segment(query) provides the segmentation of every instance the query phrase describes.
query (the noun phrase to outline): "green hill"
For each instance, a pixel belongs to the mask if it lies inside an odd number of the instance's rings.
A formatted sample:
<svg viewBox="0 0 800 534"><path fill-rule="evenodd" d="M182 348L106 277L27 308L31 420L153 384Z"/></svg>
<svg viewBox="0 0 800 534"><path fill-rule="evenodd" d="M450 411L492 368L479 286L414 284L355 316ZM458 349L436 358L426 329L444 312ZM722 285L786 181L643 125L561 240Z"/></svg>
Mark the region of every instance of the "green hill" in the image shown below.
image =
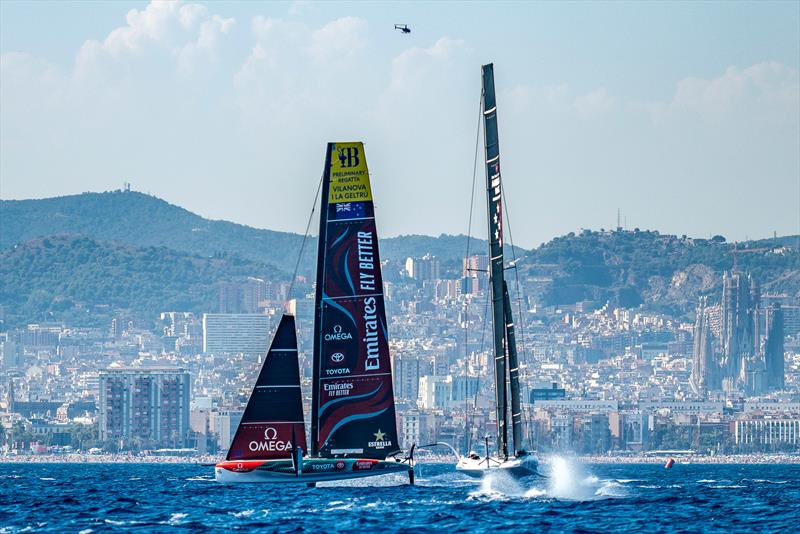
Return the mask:
<svg viewBox="0 0 800 534"><path fill-rule="evenodd" d="M697 239L660 234L654 231L629 231L599 232L586 230L578 235L572 234L554 239L532 252L519 266L529 288L537 291L541 301L550 304L567 304L586 300L603 302L607 300L625 307L633 307L643 304L675 314L692 314L699 295L711 295L713 300L719 298L723 271L733 269L734 245L726 242L721 236L710 239ZM797 236L737 244L737 270L751 273L762 286L764 292L785 294L800 299L800 253L791 243L797 243Z"/></svg>
<svg viewBox="0 0 800 534"><path fill-rule="evenodd" d="M257 229L229 222L208 220L157 198L135 192L114 191L35 200L0 201L0 302L6 309L7 319L33 321L88 312L80 306L102 304L149 313L170 309L206 311L214 309L219 282L245 276L287 279L293 270L302 237L296 234ZM517 250L519 274L528 295L547 305L571 304L581 301L610 302L631 308L640 305L674 314L691 316L699 294L719 298L722 271L732 269L734 245L722 238L702 239L664 235L654 231L585 231L556 238L533 251ZM751 272L766 292L800 298L800 236L785 236L737 244L738 270ZM411 235L381 240L382 258L396 263L385 275L389 281L405 258L429 253L440 257L444 276L459 277L468 237ZM312 275L317 241L312 237L306 246L301 274ZM485 253L487 246L484 240L472 239L471 252ZM72 237L51 237L67 233Z"/></svg>
<svg viewBox="0 0 800 534"><path fill-rule="evenodd" d="M12 245L56 234L72 234L85 236L98 241L111 242L138 247L165 247L178 251L209 257L222 253L233 254L256 261L272 263L287 270L291 261L283 251L294 250L299 246L301 235L257 229L225 221L208 220L156 197L132 191L114 191L102 193L91 193L43 199L0 201L0 218L3 222L0 232L0 248L4 249Z"/></svg>
<svg viewBox="0 0 800 534"><path fill-rule="evenodd" d="M114 191L102 193L90 193L42 199L18 200L0 200L0 250L31 240L57 234L82 235L98 241L113 242L138 247L164 247L193 254L210 257L221 253L232 254L258 262L271 263L288 272L292 272L302 239L302 235L254 228L230 222L209 220L156 197L132 191ZM438 237L422 236L403 236L381 240L382 258L400 261L409 256L419 256L430 253L450 262L462 260L466 244L466 237L443 235ZM316 241L313 237L308 243L304 259L305 270L312 269L316 251ZM473 240L473 250L485 251L487 245L485 241Z"/></svg>
<svg viewBox="0 0 800 534"><path fill-rule="evenodd" d="M85 237L67 236L52 236L12 247L0 252L0 304L4 305L7 325L46 320L61 320L84 325L96 323L117 309L126 309L139 316L155 318L157 313L168 310L203 312L216 310L219 283L240 280L248 276L261 276L271 279L288 279L288 275L270 266L231 256L208 258L177 252L161 247L138 248L99 242Z"/></svg>

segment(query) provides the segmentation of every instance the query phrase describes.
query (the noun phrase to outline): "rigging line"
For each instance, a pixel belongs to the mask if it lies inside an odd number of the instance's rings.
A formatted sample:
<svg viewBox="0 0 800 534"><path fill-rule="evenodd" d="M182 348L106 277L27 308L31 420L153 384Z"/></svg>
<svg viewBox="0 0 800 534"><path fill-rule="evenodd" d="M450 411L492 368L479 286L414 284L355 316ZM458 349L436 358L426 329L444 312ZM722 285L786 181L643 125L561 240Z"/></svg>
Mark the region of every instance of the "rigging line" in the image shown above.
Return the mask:
<svg viewBox="0 0 800 534"><path fill-rule="evenodd" d="M293 273L287 293L285 305L291 300L292 291L294 286L308 236L312 220L316 209L317 199L319 196L324 177L324 173L320 178L316 192L313 201L307 224Z"/></svg>
<svg viewBox="0 0 800 534"><path fill-rule="evenodd" d="M478 397L480 389L480 373L477 374L475 393L473 404L473 408L470 415L470 430L468 434L468 441L467 445L468 452L471 448L472 429L474 426L474 419L477 408ZM486 322L488 316L489 300L489 292L487 288L483 314L483 321L481 342L478 354L482 354L485 346Z"/></svg>
<svg viewBox="0 0 800 534"><path fill-rule="evenodd" d="M478 118L476 126L476 137L473 166L473 171L468 226L466 250L464 260L463 290L466 290L468 280L467 269L468 261L470 253L472 221L473 217L478 155L482 119L483 101L483 88L481 92L478 105ZM467 366L469 358L469 300L464 295L464 318L465 360L465 393L464 397L465 407L465 414L469 412L468 396L466 393L466 385L469 383L468 378ZM468 435L471 435L471 422L470 427L467 431ZM468 450L470 445L468 437L467 446ZM465 416L465 426L467 424Z"/></svg>

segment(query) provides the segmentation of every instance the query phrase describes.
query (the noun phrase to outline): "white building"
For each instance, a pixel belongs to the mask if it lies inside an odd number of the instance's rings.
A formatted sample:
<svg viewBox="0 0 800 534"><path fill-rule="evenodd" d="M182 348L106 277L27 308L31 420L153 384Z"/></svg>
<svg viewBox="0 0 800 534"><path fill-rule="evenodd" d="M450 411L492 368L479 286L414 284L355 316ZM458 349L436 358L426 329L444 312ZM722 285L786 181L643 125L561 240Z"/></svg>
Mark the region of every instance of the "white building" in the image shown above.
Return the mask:
<svg viewBox="0 0 800 534"><path fill-rule="evenodd" d="M243 411L237 410L224 410L226 411L213 412L209 421L209 431L217 435L219 451L227 451L230 447L232 441L243 415Z"/></svg>
<svg viewBox="0 0 800 534"><path fill-rule="evenodd" d="M438 409L445 409L450 407L452 396L452 376L439 376L431 375L421 377L419 381L419 393L418 404L420 408L425 410Z"/></svg>
<svg viewBox="0 0 800 534"><path fill-rule="evenodd" d="M259 314L203 314L203 352L215 354L220 353L234 353L263 354L267 352L269 344L270 322L270 316Z"/></svg>
<svg viewBox="0 0 800 534"><path fill-rule="evenodd" d="M744 404L744 412L785 413L783 412L800 413L800 402L786 402L768 401L746 400Z"/></svg>
<svg viewBox="0 0 800 534"><path fill-rule="evenodd" d="M410 448L412 444L422 444L427 439L427 432L426 430L428 421L426 414L415 411L411 411L401 415L401 447L406 449Z"/></svg>
<svg viewBox="0 0 800 534"><path fill-rule="evenodd" d="M548 409L563 410L575 412L614 412L618 411L618 401L614 400L569 399L552 399L548 400L537 400L535 404L537 409Z"/></svg>
<svg viewBox="0 0 800 534"><path fill-rule="evenodd" d="M800 445L800 419L781 419L760 418L756 419L743 419L735 422L735 443L741 445L755 444L762 445Z"/></svg>
<svg viewBox="0 0 800 534"><path fill-rule="evenodd" d="M123 447L184 447L188 438L189 418L190 375L185 369L168 367L144 367L140 368L113 368L99 373L99 432L101 441L113 441Z"/></svg>
<svg viewBox="0 0 800 534"><path fill-rule="evenodd" d="M682 401L660 400L654 400L652 401L639 401L639 407L641 411L656 411L664 409L668 410L674 413L693 414L716 413L723 413L724 402L720 401Z"/></svg>

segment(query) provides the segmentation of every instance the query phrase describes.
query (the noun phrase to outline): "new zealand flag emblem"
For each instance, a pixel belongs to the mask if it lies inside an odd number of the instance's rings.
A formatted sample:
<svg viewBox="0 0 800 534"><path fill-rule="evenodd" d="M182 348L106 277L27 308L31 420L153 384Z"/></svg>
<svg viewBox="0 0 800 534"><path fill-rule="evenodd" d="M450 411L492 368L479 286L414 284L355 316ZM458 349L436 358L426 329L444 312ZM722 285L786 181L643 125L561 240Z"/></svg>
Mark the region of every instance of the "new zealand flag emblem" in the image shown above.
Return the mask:
<svg viewBox="0 0 800 534"><path fill-rule="evenodd" d="M365 204L362 202L348 202L346 203L340 203L336 204L336 218L339 219L364 218L365 214Z"/></svg>

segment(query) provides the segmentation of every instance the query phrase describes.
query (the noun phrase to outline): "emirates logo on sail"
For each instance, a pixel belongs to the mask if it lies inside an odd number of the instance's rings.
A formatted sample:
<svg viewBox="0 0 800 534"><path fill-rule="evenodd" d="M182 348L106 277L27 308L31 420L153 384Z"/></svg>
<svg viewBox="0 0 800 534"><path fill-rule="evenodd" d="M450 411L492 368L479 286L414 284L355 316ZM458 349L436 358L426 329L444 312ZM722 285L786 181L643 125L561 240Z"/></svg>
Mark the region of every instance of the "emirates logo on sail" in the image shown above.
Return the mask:
<svg viewBox="0 0 800 534"><path fill-rule="evenodd" d="M351 340L352 338L352 334L348 332L343 332L341 325L335 325L332 333L325 333L325 341L330 341Z"/></svg>
<svg viewBox="0 0 800 534"><path fill-rule="evenodd" d="M275 452L292 451L292 443L289 441L278 440L277 430L272 427L267 427L264 432L264 441L251 441L248 446L249 450L253 452Z"/></svg>

